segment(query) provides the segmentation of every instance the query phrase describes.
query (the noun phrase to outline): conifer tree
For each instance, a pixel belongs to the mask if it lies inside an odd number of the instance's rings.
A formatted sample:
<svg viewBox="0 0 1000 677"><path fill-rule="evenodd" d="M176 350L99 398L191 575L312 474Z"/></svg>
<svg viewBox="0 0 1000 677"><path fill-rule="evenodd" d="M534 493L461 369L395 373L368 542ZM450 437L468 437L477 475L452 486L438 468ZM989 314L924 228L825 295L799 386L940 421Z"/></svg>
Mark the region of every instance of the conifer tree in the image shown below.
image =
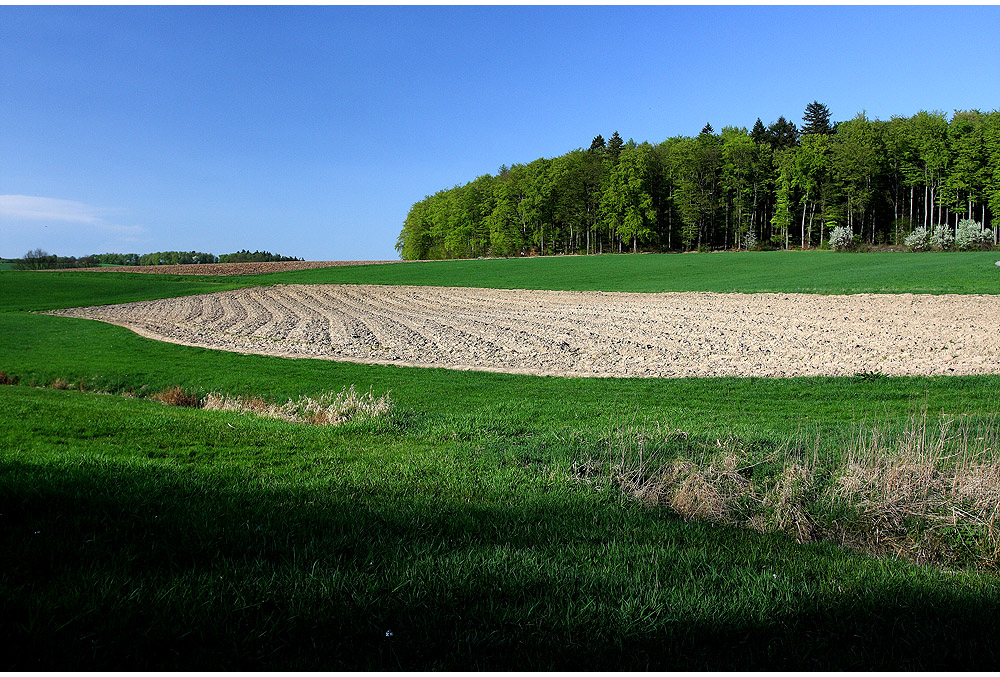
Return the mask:
<svg viewBox="0 0 1000 677"><path fill-rule="evenodd" d="M608 143L607 148L608 154L613 164L617 164L622 149L624 145L624 143L618 131L616 130Z"/></svg>
<svg viewBox="0 0 1000 677"><path fill-rule="evenodd" d="M801 132L803 135L812 134L830 134L834 131L830 123L830 110L823 104L815 101L807 105L803 117L804 124Z"/></svg>
<svg viewBox="0 0 1000 677"><path fill-rule="evenodd" d="M779 116L778 120L770 125L768 129L771 145L776 150L781 150L796 145L798 138L798 131L794 123L787 120L782 116Z"/></svg>

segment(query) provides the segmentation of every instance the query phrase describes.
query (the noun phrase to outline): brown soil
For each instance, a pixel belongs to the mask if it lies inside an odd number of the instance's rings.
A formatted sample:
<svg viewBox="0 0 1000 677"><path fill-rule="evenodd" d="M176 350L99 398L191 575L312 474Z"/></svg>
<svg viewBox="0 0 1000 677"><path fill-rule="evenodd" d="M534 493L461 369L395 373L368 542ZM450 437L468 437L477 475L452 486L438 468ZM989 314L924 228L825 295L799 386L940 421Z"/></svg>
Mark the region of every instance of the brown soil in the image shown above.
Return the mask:
<svg viewBox="0 0 1000 677"><path fill-rule="evenodd" d="M199 264L95 267L72 269L74 271L116 272L188 275L248 275L329 267L395 263L399 261L286 261L282 262L259 262Z"/></svg>
<svg viewBox="0 0 1000 677"><path fill-rule="evenodd" d="M127 327L144 336L184 344L241 352L383 364L426 366L566 376L641 376L656 377L852 375L863 371L889 375L966 374L1000 374L1000 296L883 294L832 296L803 294L633 293L573 292L364 285L286 285L243 289L189 297L57 311L53 314L97 319Z"/></svg>

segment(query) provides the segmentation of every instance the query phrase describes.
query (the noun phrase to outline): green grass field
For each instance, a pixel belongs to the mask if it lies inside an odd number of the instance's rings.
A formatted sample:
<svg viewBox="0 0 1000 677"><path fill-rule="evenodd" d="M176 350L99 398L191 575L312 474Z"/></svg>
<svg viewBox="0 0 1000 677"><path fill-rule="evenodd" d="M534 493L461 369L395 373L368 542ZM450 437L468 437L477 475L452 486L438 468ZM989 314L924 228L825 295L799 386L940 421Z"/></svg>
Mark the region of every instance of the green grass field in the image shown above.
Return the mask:
<svg viewBox="0 0 1000 677"><path fill-rule="evenodd" d="M261 283L346 282L617 290L1000 292L995 255L843 255L806 253L620 256L426 263L316 270L237 279L83 273L0 273L0 372L19 384L0 386L0 627L7 669L905 669L996 668L1000 587L995 569L961 561L949 566L921 566L896 557L872 557L824 541L800 544L787 535L682 520L674 509L638 501L612 482L583 482L576 466L584 461L637 452L623 440L637 429L684 431L659 441L657 449L669 458L734 444L763 461L803 439L821 462L831 462L870 424L900 430L921 409L993 426L1000 404L998 377L747 379L569 379L362 365L233 354L148 341L118 327L26 311L182 295ZM350 386L391 394L396 409L390 419L323 428L234 413L170 407L145 397L179 384L188 392L257 395L276 401ZM59 379L70 389L41 388Z"/></svg>
<svg viewBox="0 0 1000 677"><path fill-rule="evenodd" d="M0 271L0 310L40 310L77 305L92 305L190 294L266 284L323 284L327 283L398 284L506 288L648 292L681 291L740 292L789 292L835 294L874 293L1000 293L1000 267L995 265L999 252L927 253L920 254L874 253L848 255L825 251L779 252L745 253L618 255L446 261L406 262L390 265L335 267L250 276L216 277L110 273L100 274L53 270L21 275ZM38 284L45 294L34 293Z"/></svg>

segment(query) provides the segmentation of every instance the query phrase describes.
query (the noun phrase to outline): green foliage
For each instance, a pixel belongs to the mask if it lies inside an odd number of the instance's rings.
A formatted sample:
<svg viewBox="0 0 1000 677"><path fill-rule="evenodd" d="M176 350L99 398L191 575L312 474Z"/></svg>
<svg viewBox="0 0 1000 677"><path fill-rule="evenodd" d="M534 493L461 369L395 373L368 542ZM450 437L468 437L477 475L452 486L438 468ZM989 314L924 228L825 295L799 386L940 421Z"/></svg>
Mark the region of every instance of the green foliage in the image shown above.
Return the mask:
<svg viewBox="0 0 1000 677"><path fill-rule="evenodd" d="M195 264L204 263L257 262L280 261L298 261L303 259L288 257L268 252L242 250L217 257L210 253L192 251L188 252L175 251L155 252L141 255L132 253L128 254L113 253L95 254L79 258L51 255L39 248L26 253L22 258L15 261L14 269L26 270L77 268L86 268L104 265L129 266Z"/></svg>
<svg viewBox="0 0 1000 677"><path fill-rule="evenodd" d="M266 251L251 251L244 249L237 252L220 255L215 262L222 263L261 262L300 261L300 258L284 256ZM210 255L201 255L207 259ZM205 260L199 262L213 262Z"/></svg>
<svg viewBox="0 0 1000 677"><path fill-rule="evenodd" d="M804 124L801 132L804 136L817 134L822 135L832 134L834 130L833 126L831 125L830 112L826 106L814 100L812 103L808 104L803 115L803 120Z"/></svg>
<svg viewBox="0 0 1000 677"><path fill-rule="evenodd" d="M626 142L616 132L607 143L599 134L586 149L509 167L465 185L440 191L415 204L405 220L396 247L404 259L448 258L618 252L733 247L751 228L760 242L785 248L812 246L825 240L826 222L834 218L858 234L860 244L899 243L906 231L975 215L987 227L1000 209L1000 112L956 111L949 122L943 113L922 111L913 116L871 121L864 113L833 126L826 106L815 101L807 106L802 130L783 116L766 127L758 118L749 134L745 128L726 126L718 134L707 124L697 136L675 136L657 144Z"/></svg>
<svg viewBox="0 0 1000 677"><path fill-rule="evenodd" d="M209 263L218 263L217 257L209 253L190 251L191 252L169 251L146 253L139 257L139 265L171 265L186 264Z"/></svg>
<svg viewBox="0 0 1000 677"><path fill-rule="evenodd" d="M64 257L48 253L41 249L35 249L28 252L20 259L14 260L11 268L17 270L42 270L87 267L95 264L91 257L85 257L78 259L74 257Z"/></svg>

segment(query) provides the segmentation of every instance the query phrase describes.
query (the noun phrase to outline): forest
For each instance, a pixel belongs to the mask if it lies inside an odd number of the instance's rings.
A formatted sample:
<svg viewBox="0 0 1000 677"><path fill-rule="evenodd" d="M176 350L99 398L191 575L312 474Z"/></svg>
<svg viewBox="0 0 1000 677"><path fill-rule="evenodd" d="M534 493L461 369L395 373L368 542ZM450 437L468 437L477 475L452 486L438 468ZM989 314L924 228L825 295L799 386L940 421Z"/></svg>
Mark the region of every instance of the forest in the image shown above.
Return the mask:
<svg viewBox="0 0 1000 677"><path fill-rule="evenodd" d="M93 254L77 258L72 256L67 257L49 253L41 249L33 249L19 259L11 259L14 268L22 270L75 268L95 267L104 265L125 266L170 265L208 263L224 263L298 261L303 259L276 254L266 251L250 251L245 249L235 252L216 256L210 253L191 251L167 251L142 254L130 253L113 253Z"/></svg>
<svg viewBox="0 0 1000 677"><path fill-rule="evenodd" d="M395 246L404 260L679 250L812 248L829 246L830 232L847 233L854 246L903 245L911 232L958 231L961 220L981 228L984 246L998 244L992 217L1000 212L1000 112L955 111L950 119L942 112L921 111L910 117L893 116L889 121L868 118L863 111L850 120L833 123L827 106L815 100L805 108L801 127L781 116L767 127L758 118L752 128L725 126L717 133L708 123L696 137L674 136L658 144L623 140L617 131L607 141L600 134L589 144L558 157L501 167L496 175L483 175L462 186L441 190L412 205Z"/></svg>

